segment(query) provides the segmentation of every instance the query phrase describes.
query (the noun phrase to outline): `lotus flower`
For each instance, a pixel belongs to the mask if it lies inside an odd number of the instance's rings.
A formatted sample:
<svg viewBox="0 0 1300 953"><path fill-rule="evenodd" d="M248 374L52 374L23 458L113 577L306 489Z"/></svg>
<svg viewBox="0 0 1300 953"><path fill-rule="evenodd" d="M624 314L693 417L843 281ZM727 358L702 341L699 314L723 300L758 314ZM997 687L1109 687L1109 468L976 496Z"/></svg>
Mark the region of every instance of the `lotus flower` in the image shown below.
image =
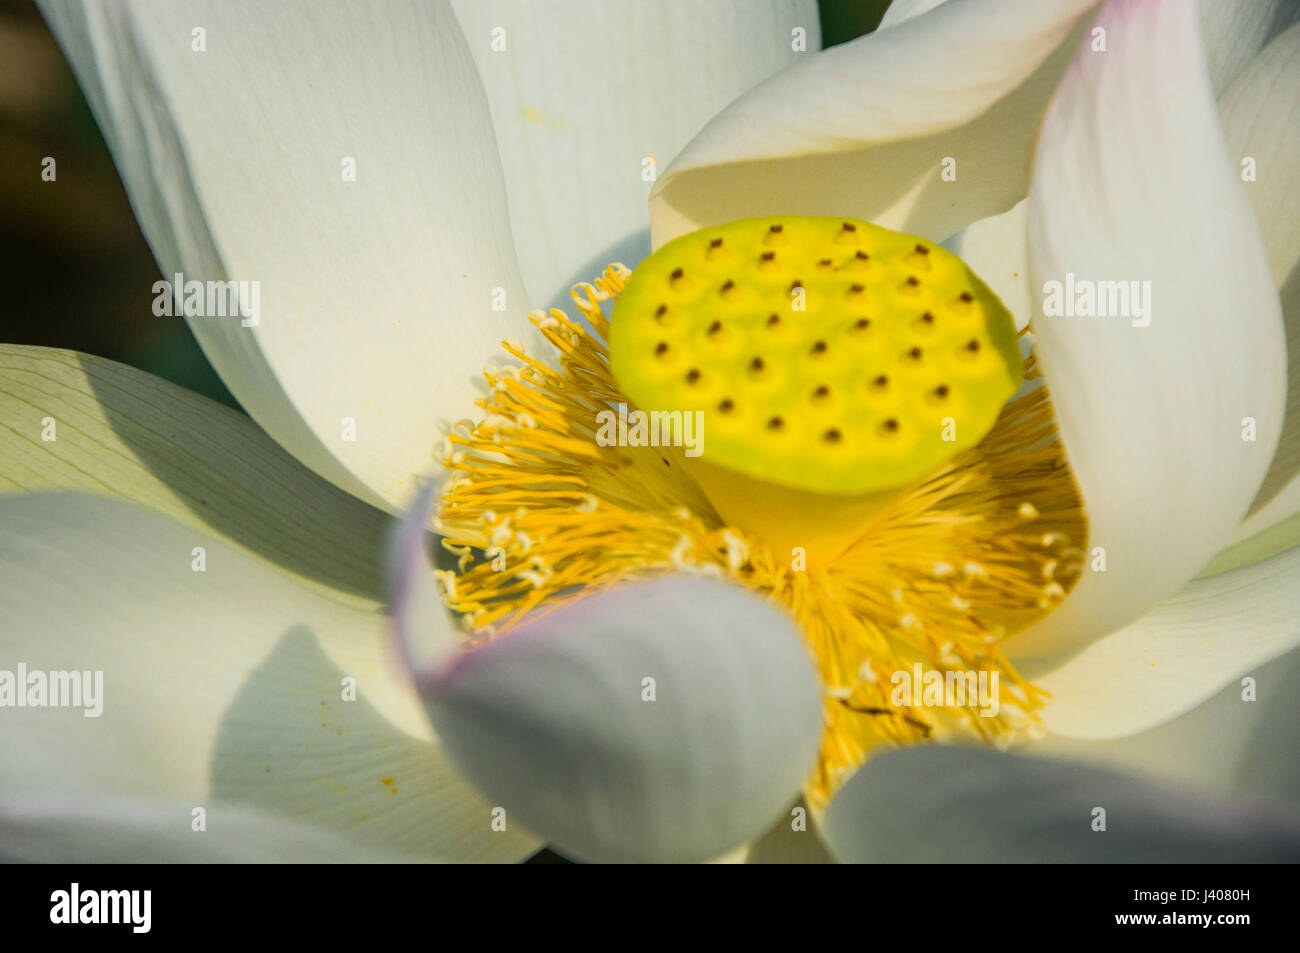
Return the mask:
<svg viewBox="0 0 1300 953"><path fill-rule="evenodd" d="M1209 746L1254 730L1236 683L1250 675L1267 694L1296 639L1296 471L1284 323L1297 315L1294 104L1300 82L1296 5L1002 0L896 3L876 33L819 53L812 4L60 2L41 5L87 95L164 277L260 283L258 320L186 314L204 352L253 420L120 364L46 348L4 348L3 657L36 672L103 671L102 716L35 706L5 712L3 823L9 855L26 858L522 860L545 842L581 860L949 858L955 829L970 856L1063 859L1295 856L1298 821L1278 803L1217 800L1227 783L1179 742L1176 729L1235 705L1198 737ZM738 271L717 294L871 293L872 318L840 303L811 309L828 331L814 343L795 336L738 365L663 341L664 375L636 343L671 307L684 329L725 335L722 320L672 282L710 276L734 247ZM760 378L839 351L873 329L968 320L970 362L931 380L919 344L878 371L856 357L837 379L849 387L925 382L869 424L769 395ZM676 447L607 446L595 437L597 412L716 384L704 468ZM1000 674L1005 692L997 717L892 698L891 677L915 664L955 675ZM1102 316L1046 302L1077 279L1148 288L1142 314ZM1184 779L1195 763L1219 790L1191 795L1083 760L1149 761L1154 750ZM947 449L909 430L928 400L961 402L960 422L988 417ZM836 468L836 452L871 434L885 466ZM934 743L982 741L1056 759ZM1095 808L1109 808L1116 831L1098 838ZM432 566L427 526L443 535ZM855 266L888 283L858 284Z"/></svg>

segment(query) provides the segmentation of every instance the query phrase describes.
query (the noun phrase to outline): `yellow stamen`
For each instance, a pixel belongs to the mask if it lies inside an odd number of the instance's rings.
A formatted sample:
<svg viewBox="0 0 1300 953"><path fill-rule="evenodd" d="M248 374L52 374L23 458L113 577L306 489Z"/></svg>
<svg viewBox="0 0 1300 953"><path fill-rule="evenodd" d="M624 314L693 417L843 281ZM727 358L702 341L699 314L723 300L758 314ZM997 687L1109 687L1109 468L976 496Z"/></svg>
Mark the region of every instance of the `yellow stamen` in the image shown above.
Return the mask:
<svg viewBox="0 0 1300 953"><path fill-rule="evenodd" d="M595 334L557 309L529 315L559 355L551 364L506 344L518 367L485 370L492 394L479 401L483 419L450 434L447 465L452 471L438 511L446 548L461 560L460 574L444 578L448 604L466 616L480 639L503 634L531 610L546 610L587 591L632 577L678 571L712 575L744 585L787 606L808 643L826 687L824 741L818 765L805 786L813 805L824 805L842 779L875 748L972 734L999 745L1040 729L1044 693L1020 677L1001 651L1001 642L1051 610L1078 580L1087 527L1081 503L1057 434L1045 386L1006 402L988 436L881 503L856 542L832 559L803 564L789 548L725 522L693 478L683 447L601 446L597 414L629 400L613 380L606 345L610 325L601 307L618 298L631 272L615 264L593 283L574 288L574 303ZM916 663L939 673L997 672L1004 695L996 717L984 717L976 700L954 709L895 702L893 676ZM1023 367L1026 380L1038 377L1032 356Z"/></svg>

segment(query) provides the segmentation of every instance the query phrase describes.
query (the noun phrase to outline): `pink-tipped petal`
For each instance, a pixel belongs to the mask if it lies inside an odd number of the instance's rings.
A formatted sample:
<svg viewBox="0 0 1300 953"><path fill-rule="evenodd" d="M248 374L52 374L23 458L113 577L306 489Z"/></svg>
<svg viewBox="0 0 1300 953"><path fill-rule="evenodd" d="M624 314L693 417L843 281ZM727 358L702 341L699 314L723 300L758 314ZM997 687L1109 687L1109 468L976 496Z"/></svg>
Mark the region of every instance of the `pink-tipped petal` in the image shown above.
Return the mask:
<svg viewBox="0 0 1300 953"><path fill-rule="evenodd" d="M444 605L427 548L430 535L427 529L433 510L437 484L429 480L419 489L413 502L394 530L390 539L386 572L390 616L399 653L410 671L416 674L435 670L448 662L456 653L460 643L448 609Z"/></svg>

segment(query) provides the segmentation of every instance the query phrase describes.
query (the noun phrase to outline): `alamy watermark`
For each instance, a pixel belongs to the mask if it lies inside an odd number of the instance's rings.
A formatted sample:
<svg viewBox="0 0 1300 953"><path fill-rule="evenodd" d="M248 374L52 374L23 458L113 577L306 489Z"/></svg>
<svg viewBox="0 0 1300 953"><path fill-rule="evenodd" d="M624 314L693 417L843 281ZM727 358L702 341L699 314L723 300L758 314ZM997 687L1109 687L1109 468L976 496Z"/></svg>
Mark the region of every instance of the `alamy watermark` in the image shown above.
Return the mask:
<svg viewBox="0 0 1300 953"><path fill-rule="evenodd" d="M898 670L891 675L892 691L890 701L895 707L960 707L977 706L982 717L996 717L1000 711L999 694L999 674L998 670L961 671L953 670L941 671L934 669L926 671L920 662L914 664L910 673L906 670Z"/></svg>
<svg viewBox="0 0 1300 953"><path fill-rule="evenodd" d="M82 889L80 883L72 882L68 890L57 890L51 893L50 923L58 925L88 924L93 925L130 925L134 934L148 933L151 928L151 889L109 890Z"/></svg>
<svg viewBox="0 0 1300 953"><path fill-rule="evenodd" d="M175 273L171 282L159 280L151 287L154 293L153 314L157 316L241 317L241 327L256 327L260 322L260 281L185 280L183 273Z"/></svg>
<svg viewBox="0 0 1300 953"><path fill-rule="evenodd" d="M669 446L685 447L685 456L698 458L703 452L704 411L629 411L626 403L619 402L617 410L602 410L597 415L598 430L595 439L600 446L660 447Z"/></svg>
<svg viewBox="0 0 1300 953"><path fill-rule="evenodd" d="M1152 281L1097 281L1076 278L1073 272L1066 272L1065 281L1050 280L1044 283L1042 311L1046 317L1129 317L1133 327L1147 327L1151 321Z"/></svg>
<svg viewBox="0 0 1300 953"><path fill-rule="evenodd" d="M0 669L0 708L12 707L17 708L82 708L85 717L99 717L103 710L103 671L54 671L28 670L26 663L19 662L16 671Z"/></svg>

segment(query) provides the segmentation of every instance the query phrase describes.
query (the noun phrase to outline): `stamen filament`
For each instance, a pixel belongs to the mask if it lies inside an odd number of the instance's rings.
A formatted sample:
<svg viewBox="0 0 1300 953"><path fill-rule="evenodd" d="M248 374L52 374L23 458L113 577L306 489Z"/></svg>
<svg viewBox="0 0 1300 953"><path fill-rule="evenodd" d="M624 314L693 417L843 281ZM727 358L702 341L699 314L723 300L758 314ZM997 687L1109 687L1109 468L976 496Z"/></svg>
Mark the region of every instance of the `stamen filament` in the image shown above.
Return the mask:
<svg viewBox="0 0 1300 953"><path fill-rule="evenodd" d="M529 612L545 612L588 591L635 577L674 572L699 573L735 581L786 606L798 625L826 684L826 730L819 764L805 787L811 804L824 805L842 779L878 746L974 735L998 746L1042 729L1038 711L1048 696L1019 676L1002 651L1004 640L1049 612L1068 592L1080 574L1087 521L1057 433L1046 387L1038 386L1007 403L987 437L881 504L860 537L833 558L797 564L786 545L727 524L693 478L683 448L601 446L596 414L627 401L611 375L605 341L610 326L601 308L619 295L630 272L615 264L593 283L574 287L573 300L595 334L557 309L529 317L559 354L554 367L508 344L519 368L486 370L492 394L478 402L484 418L472 428L450 434L446 466L453 472L442 494L439 516L446 547L462 561L447 590L448 605L465 615L476 639L500 637ZM994 717L972 699L957 707L919 706L894 700L893 677L916 663L939 673L996 672L1006 695ZM1038 378L1032 355L1024 365L1025 380Z"/></svg>

